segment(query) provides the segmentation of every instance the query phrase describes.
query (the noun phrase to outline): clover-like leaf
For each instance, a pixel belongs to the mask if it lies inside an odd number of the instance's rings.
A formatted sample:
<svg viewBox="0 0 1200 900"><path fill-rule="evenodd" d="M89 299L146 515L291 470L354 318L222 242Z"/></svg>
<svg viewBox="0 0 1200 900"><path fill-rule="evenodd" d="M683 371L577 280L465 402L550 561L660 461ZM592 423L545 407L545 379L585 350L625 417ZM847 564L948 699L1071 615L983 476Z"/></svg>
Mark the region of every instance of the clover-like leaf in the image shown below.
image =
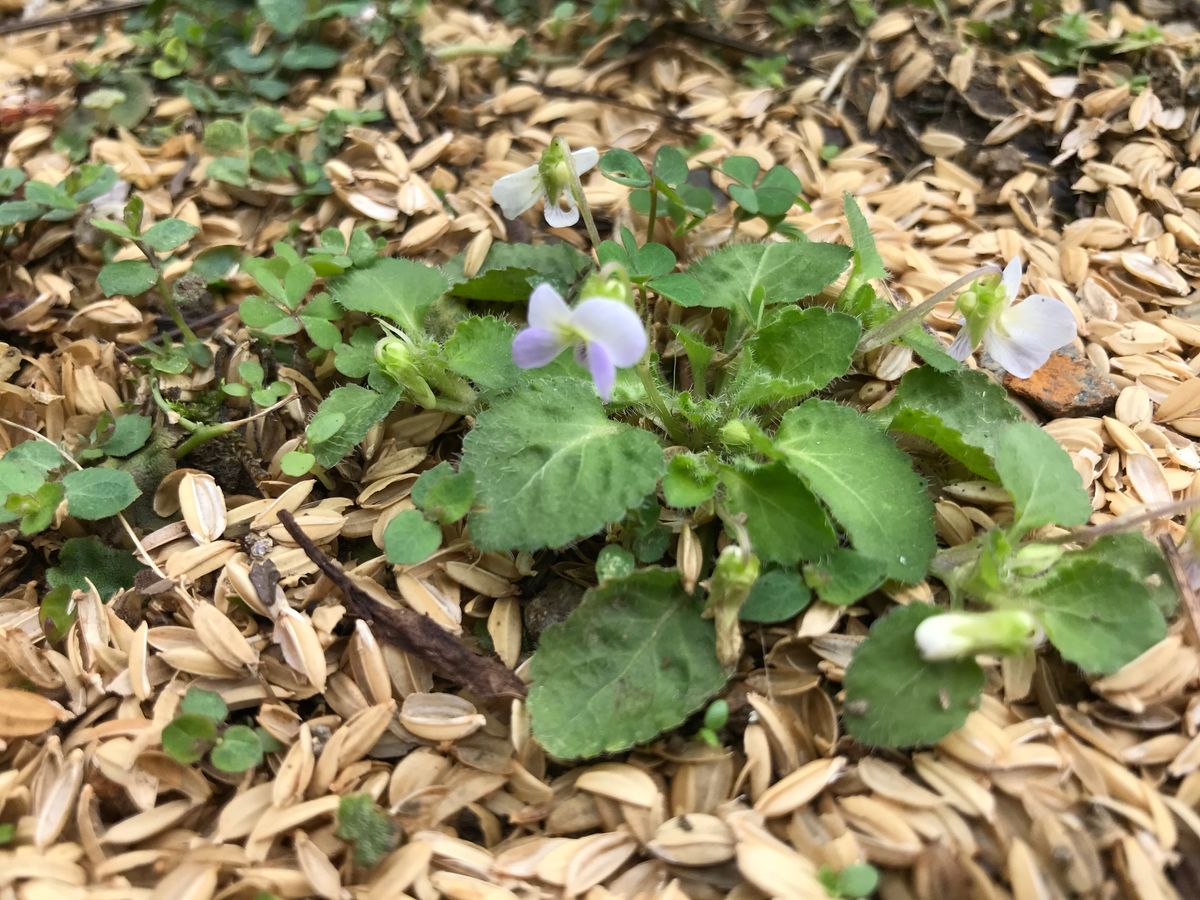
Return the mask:
<svg viewBox="0 0 1200 900"><path fill-rule="evenodd" d="M933 662L923 659L916 644L915 631L923 620L942 613L936 606L915 602L895 609L876 622L867 637L856 650L845 675L844 683L846 694L844 719L848 733L863 743L878 746L909 746L931 744L963 725L970 712L977 707L984 683L984 672L973 659Z"/></svg>
<svg viewBox="0 0 1200 900"><path fill-rule="evenodd" d="M396 826L384 811L378 807L370 794L363 793L342 796L338 804L336 836L353 844L355 865L365 868L371 867L395 846L397 835Z"/></svg>
<svg viewBox="0 0 1200 900"><path fill-rule="evenodd" d="M141 240L152 249L159 252L168 252L181 246L193 237L199 230L196 226L179 219L169 218L154 224L142 234Z"/></svg>
<svg viewBox="0 0 1200 900"><path fill-rule="evenodd" d="M400 512L391 518L385 527L383 536L384 548L388 561L394 564L412 565L422 562L439 549L442 539L442 532L438 525L427 520L419 510L408 509Z"/></svg>
<svg viewBox="0 0 1200 900"><path fill-rule="evenodd" d="M158 282L158 274L150 263L143 260L124 260L107 264L100 269L96 280L106 297L120 295L135 297L145 293Z"/></svg>
<svg viewBox="0 0 1200 900"><path fill-rule="evenodd" d="M644 569L623 578L614 578L589 591L567 620L544 631L531 667L533 683L528 700L534 736L553 756L568 759L624 750L680 723L723 686L727 676L716 658L716 637L712 622L701 618L702 601L685 593L674 570Z"/></svg>
<svg viewBox="0 0 1200 900"><path fill-rule="evenodd" d="M243 725L232 725L223 732L210 753L210 759L214 767L221 771L233 773L240 773L257 767L263 760L263 746L258 734L253 728Z"/></svg>

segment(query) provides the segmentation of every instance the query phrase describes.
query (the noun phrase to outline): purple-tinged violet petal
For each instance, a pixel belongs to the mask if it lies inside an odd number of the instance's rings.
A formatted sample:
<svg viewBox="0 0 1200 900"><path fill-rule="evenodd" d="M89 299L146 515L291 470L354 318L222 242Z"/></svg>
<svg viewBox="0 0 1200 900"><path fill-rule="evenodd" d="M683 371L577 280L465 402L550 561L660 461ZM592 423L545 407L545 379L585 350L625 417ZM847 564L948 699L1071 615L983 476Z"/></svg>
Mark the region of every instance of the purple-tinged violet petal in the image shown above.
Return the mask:
<svg viewBox="0 0 1200 900"><path fill-rule="evenodd" d="M965 361L971 354L973 348L968 329L965 322L962 325L958 334L947 350L948 355L960 362Z"/></svg>
<svg viewBox="0 0 1200 900"><path fill-rule="evenodd" d="M519 368L528 369L541 367L553 361L568 345L560 331L531 327L523 330L515 336L512 347L513 361Z"/></svg>
<svg viewBox="0 0 1200 900"><path fill-rule="evenodd" d="M585 299L576 306L571 315L572 328L589 342L603 345L607 357L613 365L623 368L633 366L639 362L646 350L648 341L644 327L637 313L627 305L615 300L594 297Z"/></svg>
<svg viewBox="0 0 1200 900"><path fill-rule="evenodd" d="M571 321L571 311L557 290L550 283L541 283L534 288L529 299L527 313L528 324L533 328L555 331L568 329Z"/></svg>
<svg viewBox="0 0 1200 900"><path fill-rule="evenodd" d="M598 342L588 342L585 346L582 360L590 372L598 393L603 401L608 402L611 398L616 376L616 368L613 361L603 345Z"/></svg>

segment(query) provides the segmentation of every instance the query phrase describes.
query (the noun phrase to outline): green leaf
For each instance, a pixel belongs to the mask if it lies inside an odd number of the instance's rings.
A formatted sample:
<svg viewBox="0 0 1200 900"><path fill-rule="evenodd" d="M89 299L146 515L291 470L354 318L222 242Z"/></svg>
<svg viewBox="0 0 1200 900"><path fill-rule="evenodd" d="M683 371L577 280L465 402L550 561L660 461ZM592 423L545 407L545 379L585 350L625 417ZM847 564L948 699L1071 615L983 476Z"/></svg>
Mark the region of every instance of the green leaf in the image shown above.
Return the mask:
<svg viewBox="0 0 1200 900"><path fill-rule="evenodd" d="M262 297L251 295L243 299L239 305L238 313L244 324L251 329L262 330L277 323L290 318L284 310Z"/></svg>
<svg viewBox="0 0 1200 900"><path fill-rule="evenodd" d="M45 211L45 207L31 201L20 200L0 203L0 228L5 228L39 218Z"/></svg>
<svg viewBox="0 0 1200 900"><path fill-rule="evenodd" d="M116 295L136 297L146 292L158 282L158 274L150 263L143 260L126 260L107 264L100 269L97 280L100 287L107 298Z"/></svg>
<svg viewBox="0 0 1200 900"><path fill-rule="evenodd" d="M597 555L595 566L597 582L601 584L612 579L627 577L635 571L637 560L633 553L618 544L606 544Z"/></svg>
<svg viewBox="0 0 1200 900"><path fill-rule="evenodd" d="M917 602L894 610L873 625L869 634L855 652L844 678L845 693L844 720L848 733L861 742L876 746L907 746L931 744L962 726L970 712L977 707L984 683L984 672L973 659L930 663L921 657L915 641L915 631L922 621L942 612L934 606Z"/></svg>
<svg viewBox="0 0 1200 900"><path fill-rule="evenodd" d="M98 446L109 457L124 457L133 453L145 445L151 434L153 423L149 417L138 414L125 414L117 417L113 422L112 432Z"/></svg>
<svg viewBox="0 0 1200 900"><path fill-rule="evenodd" d="M16 833L16 825L13 823L0 823L0 847L11 843Z"/></svg>
<svg viewBox="0 0 1200 900"><path fill-rule="evenodd" d="M35 492L45 481L45 474L48 470L24 460L12 457L12 450L0 460L0 498L12 495L23 495Z"/></svg>
<svg viewBox="0 0 1200 900"><path fill-rule="evenodd" d="M668 505L677 508L689 508L701 505L710 499L714 494L719 478L718 472L709 456L686 453L681 453L672 457L662 480L663 493Z"/></svg>
<svg viewBox="0 0 1200 900"><path fill-rule="evenodd" d="M315 455L303 451L293 450L284 454L280 461L280 468L283 474L293 477L300 477L309 473L316 463Z"/></svg>
<svg viewBox="0 0 1200 900"><path fill-rule="evenodd" d="M467 299L515 302L526 302L535 284L547 282L566 297L580 276L592 267L591 259L565 242L549 244L494 244L475 275L468 277L463 274L464 257L460 254L448 262L444 268L453 295Z"/></svg>
<svg viewBox="0 0 1200 900"><path fill-rule="evenodd" d="M292 37L305 23L307 8L307 0L257 0L257 6L264 20L282 37Z"/></svg>
<svg viewBox="0 0 1200 900"><path fill-rule="evenodd" d="M329 281L329 290L335 300L344 308L388 318L411 336L423 334L423 323L427 310L450 287L447 278L439 269L402 258L384 258L368 268L355 270Z"/></svg>
<svg viewBox="0 0 1200 900"><path fill-rule="evenodd" d="M685 182L688 176L688 169L686 160L682 153L676 148L668 145L662 145L656 153L653 165L653 175L672 187L676 187Z"/></svg>
<svg viewBox="0 0 1200 900"><path fill-rule="evenodd" d="M164 752L174 760L185 765L190 765L200 761L205 753L216 739L217 727L215 722L209 717L197 715L181 715L165 726L162 732L161 741Z"/></svg>
<svg viewBox="0 0 1200 900"><path fill-rule="evenodd" d="M325 350L333 350L341 340L342 336L341 329L329 320L301 314L300 319L305 331L315 346Z"/></svg>
<svg viewBox="0 0 1200 900"><path fill-rule="evenodd" d="M396 842L397 834L395 825L386 813L376 805L370 794L363 793L344 796L340 799L337 814L336 836L353 844L355 865L364 868L370 868L392 849Z"/></svg>
<svg viewBox="0 0 1200 900"><path fill-rule="evenodd" d="M799 178L788 167L777 165L771 168L755 189L759 215L769 218L782 217L789 211L795 202L802 188Z"/></svg>
<svg viewBox="0 0 1200 900"><path fill-rule="evenodd" d="M136 237L124 223L100 218L93 218L89 220L91 225L99 230L125 240L134 240Z"/></svg>
<svg viewBox="0 0 1200 900"><path fill-rule="evenodd" d="M878 870L872 865L865 863L848 865L837 875L837 891L842 897L854 899L871 897L878 886L880 878Z"/></svg>
<svg viewBox="0 0 1200 900"><path fill-rule="evenodd" d="M69 514L81 519L93 520L115 515L132 503L141 493L131 475L127 471L99 467L72 471L63 477L62 484L66 491Z"/></svg>
<svg viewBox="0 0 1200 900"><path fill-rule="evenodd" d="M611 263L617 263L624 268L632 281L638 283L672 272L676 263L676 257L669 248L661 244L652 242L640 247L631 230L623 226L621 230L621 244L608 240L603 241L597 249L597 254L601 266Z"/></svg>
<svg viewBox="0 0 1200 900"><path fill-rule="evenodd" d="M10 196L27 180L23 170L17 167L0 167L0 196Z"/></svg>
<svg viewBox="0 0 1200 900"><path fill-rule="evenodd" d="M188 689L178 708L182 714L203 716L218 724L224 722L230 711L220 694L193 686Z"/></svg>
<svg viewBox="0 0 1200 900"><path fill-rule="evenodd" d="M805 309L791 305L784 308L749 339L741 357L742 363L730 388L736 406L747 407L774 403L801 397L823 388L848 372L861 332L859 322L853 317L816 307Z"/></svg>
<svg viewBox="0 0 1200 900"><path fill-rule="evenodd" d="M1166 635L1166 624L1147 585L1124 569L1099 560L1067 555L1015 602L1038 616L1048 638L1065 658L1090 673L1107 674L1115 671L1138 656Z"/></svg>
<svg viewBox="0 0 1200 900"><path fill-rule="evenodd" d="M128 550L108 546L95 536L68 538L59 554L56 566L46 571L46 582L53 588L63 587L73 590L87 590L87 579L94 584L102 600L107 600L120 589L132 587L136 576L144 567Z"/></svg>
<svg viewBox="0 0 1200 900"><path fill-rule="evenodd" d="M563 622L546 629L530 665L533 681L528 700L534 736L549 753L561 759L593 756L627 749L681 723L724 685L726 676L717 659L713 622L700 618L702 602L685 594L675 571L648 568L589 590L580 606Z"/></svg>
<svg viewBox="0 0 1200 900"><path fill-rule="evenodd" d="M1101 537L1083 549L1070 553L1071 560L1085 559L1104 562L1124 570L1144 585L1148 589L1157 608L1166 616L1173 615L1178 605L1178 596L1171 571L1159 548L1140 532L1124 532Z"/></svg>
<svg viewBox="0 0 1200 900"><path fill-rule="evenodd" d="M805 481L811 491L824 502L859 552L886 564L888 577L907 583L923 578L935 549L932 503L920 478L914 472L909 458L857 411L826 400L809 400L785 414L776 433L775 446L787 465Z"/></svg>
<svg viewBox="0 0 1200 900"><path fill-rule="evenodd" d="M61 585L44 593L40 602L38 618L44 635L51 644L57 645L65 638L77 618L76 606L72 601L72 588Z"/></svg>
<svg viewBox="0 0 1200 900"><path fill-rule="evenodd" d="M13 465L20 463L46 473L62 467L66 462L55 444L41 439L31 439L16 445L4 454L3 459ZM30 475L25 483L30 491L38 486L33 483L34 476ZM0 497L5 491L4 481L0 478ZM27 492L21 489L20 493Z"/></svg>
<svg viewBox="0 0 1200 900"><path fill-rule="evenodd" d="M752 186L758 176L760 169L759 163L753 157L745 156L731 156L724 160L720 169L727 175L743 185Z"/></svg>
<svg viewBox="0 0 1200 900"><path fill-rule="evenodd" d="M206 149L213 154L219 156L233 153L244 149L248 142L245 127L240 123L230 119L217 119L207 124L204 131L203 140Z"/></svg>
<svg viewBox="0 0 1200 900"><path fill-rule="evenodd" d="M388 414L399 399L399 389L383 394L358 385L346 385L335 389L322 401L308 428L309 449L321 466L329 468L335 465L363 440L370 428ZM333 421L337 422L336 428L326 428Z"/></svg>
<svg viewBox="0 0 1200 900"><path fill-rule="evenodd" d="M463 443L462 470L474 473L479 492L478 504L469 521L472 538L481 549L536 549L559 546L595 532L623 515L653 491L663 468L662 448L649 432L609 420L591 384L563 377L532 381L522 392L502 399L480 414Z"/></svg>
<svg viewBox="0 0 1200 900"><path fill-rule="evenodd" d="M982 372L962 369L942 374L923 366L905 373L893 400L884 411L893 414L889 429L924 437L977 474L992 480L997 478L994 465L997 441L1009 424L1020 420L1020 413L1003 388L993 382Z"/></svg>
<svg viewBox="0 0 1200 900"><path fill-rule="evenodd" d="M844 195L844 209L849 225L857 272L865 280L886 279L886 271L877 250L872 233L865 217L852 195L848 191Z"/></svg>
<svg viewBox="0 0 1200 900"><path fill-rule="evenodd" d="M23 514L20 523L20 532L24 535L31 535L39 533L47 528L52 523L56 511L63 498L64 491L62 485L56 482L47 482L39 487L29 498L35 508L21 511ZM11 497L9 503L13 502Z"/></svg>
<svg viewBox="0 0 1200 900"><path fill-rule="evenodd" d="M607 150L599 159L599 169L605 177L619 184L636 188L645 188L651 184L651 178L644 165L634 154L627 150L619 148Z"/></svg>
<svg viewBox="0 0 1200 900"><path fill-rule="evenodd" d="M448 475L439 478L422 491L418 500L415 484L412 499L424 512L442 524L451 524L461 519L470 509L476 494L474 476L468 472L456 473L451 470ZM425 473L422 478L429 474Z"/></svg>
<svg viewBox="0 0 1200 900"><path fill-rule="evenodd" d="M1022 533L1049 524L1056 524L1067 527L1085 524L1091 516L1091 504L1067 453L1051 436L1032 423L1021 421L1009 425L999 438L995 466L1001 482L1014 500L1013 532Z"/></svg>
<svg viewBox="0 0 1200 900"><path fill-rule="evenodd" d="M739 618L744 621L768 624L787 621L805 609L811 601L811 593L808 587L796 572L785 568L765 570L755 582L745 603L739 611Z"/></svg>
<svg viewBox="0 0 1200 900"><path fill-rule="evenodd" d="M293 70L314 69L327 69L335 66L342 60L342 51L336 48L323 45L311 43L307 44L293 44L287 47L281 58L281 64L284 68Z"/></svg>
<svg viewBox="0 0 1200 900"><path fill-rule="evenodd" d="M193 258L190 271L204 278L206 282L210 284L226 280L232 276L240 264L242 257L242 249L235 245L218 245L208 247Z"/></svg>
<svg viewBox="0 0 1200 900"><path fill-rule="evenodd" d="M837 548L824 558L805 565L803 570L806 583L816 592L822 601L834 605L847 606L863 598L882 585L887 575L887 568L885 564L848 548Z"/></svg>
<svg viewBox="0 0 1200 900"><path fill-rule="evenodd" d="M179 219L170 218L156 223L143 233L141 240L154 250L165 253L180 247L192 238L199 230L196 226Z"/></svg>
<svg viewBox="0 0 1200 900"><path fill-rule="evenodd" d="M289 308L294 310L305 297L315 280L315 271L308 265L302 262L293 265L289 268L283 282L285 301Z"/></svg>
<svg viewBox="0 0 1200 900"><path fill-rule="evenodd" d="M752 294L761 287L765 304L788 302L814 295L833 282L845 268L850 256L850 248L841 245L824 243L790 243L738 244L718 250L694 263L683 273L667 275L649 282L651 288L679 305L687 307L710 307L737 310L750 317Z"/></svg>
<svg viewBox="0 0 1200 900"><path fill-rule="evenodd" d="M442 531L438 525L427 520L420 511L412 509L402 511L389 520L384 530L383 539L385 553L389 562L394 564L413 565L423 562L439 549L442 541Z"/></svg>
<svg viewBox="0 0 1200 900"><path fill-rule="evenodd" d="M512 360L512 344L515 334L515 328L509 323L493 317L471 317L459 322L444 346L445 363L452 371L469 379L480 387L489 390L503 390L518 382L521 373Z"/></svg>
<svg viewBox="0 0 1200 900"><path fill-rule="evenodd" d="M732 512L746 514L745 524L755 553L764 560L784 564L791 564L807 559L819 558L837 547L837 536L824 510L805 484L782 463L772 463L761 467L740 470L729 466L722 469L721 480L726 490L726 504Z"/></svg>
<svg viewBox="0 0 1200 900"><path fill-rule="evenodd" d="M233 773L240 773L257 767L263 760L263 747L258 735L253 728L243 725L233 725L225 730L210 753L210 759L214 767L221 771Z"/></svg>

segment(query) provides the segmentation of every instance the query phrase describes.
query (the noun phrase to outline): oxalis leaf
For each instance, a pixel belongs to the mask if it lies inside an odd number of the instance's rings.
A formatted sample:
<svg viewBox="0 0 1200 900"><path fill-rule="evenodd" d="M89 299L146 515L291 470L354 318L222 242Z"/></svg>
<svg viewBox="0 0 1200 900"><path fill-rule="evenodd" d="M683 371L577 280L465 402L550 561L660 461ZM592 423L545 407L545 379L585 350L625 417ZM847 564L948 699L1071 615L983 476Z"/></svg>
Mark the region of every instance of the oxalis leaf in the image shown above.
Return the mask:
<svg viewBox="0 0 1200 900"><path fill-rule="evenodd" d="M354 270L329 282L329 290L335 300L347 309L386 317L410 335L423 335L423 324L426 312L450 286L442 270L406 259L384 257L368 268Z"/></svg>
<svg viewBox="0 0 1200 900"><path fill-rule="evenodd" d="M1013 530L1019 534L1051 523L1067 527L1085 524L1091 516L1090 500L1068 455L1052 437L1034 424L1022 421L1009 425L999 439L995 462L1000 481L1014 499Z"/></svg>
<svg viewBox="0 0 1200 900"><path fill-rule="evenodd" d="M773 403L804 396L822 388L848 371L861 331L858 321L853 317L819 308L804 309L792 305L783 309L751 337L742 355L743 362L731 388L736 406L743 407Z"/></svg>
<svg viewBox="0 0 1200 900"><path fill-rule="evenodd" d="M848 732L859 741L876 746L906 746L930 744L962 726L968 715L977 705L984 683L984 672L973 659L930 663L921 657L915 642L915 631L922 621L942 611L925 603L913 603L894 610L875 623L867 637L855 652L844 679L846 695L844 719Z"/></svg>
<svg viewBox="0 0 1200 900"><path fill-rule="evenodd" d="M477 508L469 518L471 537L482 550L533 549L559 546L595 532L619 518L653 491L664 466L662 449L650 433L608 419L591 383L564 378L537 379L517 394L502 399L478 416L474 429L464 438L461 471L474 473L478 487Z"/></svg>
<svg viewBox="0 0 1200 900"><path fill-rule="evenodd" d="M675 570L645 569L590 590L581 604L566 621L546 629L531 663L533 683L528 699L534 736L554 756L567 759L623 750L679 724L725 684L726 674L717 661L713 622L701 618L702 602L684 593Z"/></svg>
<svg viewBox="0 0 1200 900"><path fill-rule="evenodd" d="M809 400L784 415L775 438L775 449L782 459L828 507L858 552L884 563L888 577L907 583L923 577L935 549L933 506L908 458L891 440L855 410L825 400Z"/></svg>
<svg viewBox="0 0 1200 900"><path fill-rule="evenodd" d="M998 477L993 464L997 439L1008 425L1021 419L1019 411L1008 399L1006 391L981 372L962 369L954 372L941 373L921 366L906 373L887 411L893 413L889 429L920 436L930 441L978 475L994 480Z"/></svg>
<svg viewBox="0 0 1200 900"><path fill-rule="evenodd" d="M825 243L790 243L740 244L718 250L691 265L686 272L668 275L652 280L649 287L681 306L736 309L749 316L752 294L761 286L766 304L787 302L814 295L836 279L845 268L851 255L850 247Z"/></svg>
<svg viewBox="0 0 1200 900"><path fill-rule="evenodd" d="M1091 673L1111 673L1132 660L1165 636L1166 624L1147 585L1125 569L1096 559L1066 556L1021 597L1020 603L1038 617L1049 639L1065 658Z"/></svg>

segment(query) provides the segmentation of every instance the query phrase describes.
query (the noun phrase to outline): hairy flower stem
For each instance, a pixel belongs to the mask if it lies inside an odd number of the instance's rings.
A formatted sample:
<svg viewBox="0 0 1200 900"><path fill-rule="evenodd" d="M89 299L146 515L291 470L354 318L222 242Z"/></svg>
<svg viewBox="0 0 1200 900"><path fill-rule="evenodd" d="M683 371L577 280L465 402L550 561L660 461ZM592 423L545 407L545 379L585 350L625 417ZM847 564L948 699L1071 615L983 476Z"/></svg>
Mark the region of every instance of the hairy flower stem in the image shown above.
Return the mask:
<svg viewBox="0 0 1200 900"><path fill-rule="evenodd" d="M165 280L161 264L153 250L140 241L134 242L158 275L156 287L165 310L187 343L199 343L199 339L183 317Z"/></svg>
<svg viewBox="0 0 1200 900"><path fill-rule="evenodd" d="M575 169L574 165L569 165L570 178L568 187L580 211L594 251L598 251L601 241L596 225L579 176Z"/></svg>
<svg viewBox="0 0 1200 900"><path fill-rule="evenodd" d="M857 349L857 353L865 353L889 343L902 335L911 327L920 323L932 309L978 278L988 275L1000 274L1001 268L993 264L989 264L977 268L965 274L917 306L905 309L892 318L866 333L860 341Z"/></svg>
<svg viewBox="0 0 1200 900"><path fill-rule="evenodd" d="M687 430L672 412L664 396L650 367L650 361L648 355L636 367L640 379L646 391L649 402L658 416L661 425L675 444L688 446L688 439Z"/></svg>
<svg viewBox="0 0 1200 900"><path fill-rule="evenodd" d="M653 165L651 168L651 181L650 200L646 236L647 243L653 242L656 225L657 211L657 199L658 195L657 180L653 173Z"/></svg>

